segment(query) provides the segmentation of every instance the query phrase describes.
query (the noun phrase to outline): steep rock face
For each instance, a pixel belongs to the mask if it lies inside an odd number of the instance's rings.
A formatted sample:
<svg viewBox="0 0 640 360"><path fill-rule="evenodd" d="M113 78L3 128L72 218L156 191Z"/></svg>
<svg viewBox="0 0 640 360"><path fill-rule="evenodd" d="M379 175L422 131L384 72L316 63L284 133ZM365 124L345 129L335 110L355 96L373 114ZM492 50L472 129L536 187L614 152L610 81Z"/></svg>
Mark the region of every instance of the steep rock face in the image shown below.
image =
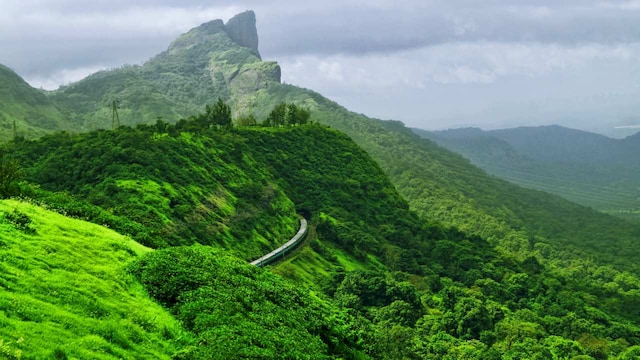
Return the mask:
<svg viewBox="0 0 640 360"><path fill-rule="evenodd" d="M258 37L255 14L253 11L249 10L239 14L230 19L225 26L225 29L229 37L239 45L249 48L256 56L260 57L258 49Z"/></svg>

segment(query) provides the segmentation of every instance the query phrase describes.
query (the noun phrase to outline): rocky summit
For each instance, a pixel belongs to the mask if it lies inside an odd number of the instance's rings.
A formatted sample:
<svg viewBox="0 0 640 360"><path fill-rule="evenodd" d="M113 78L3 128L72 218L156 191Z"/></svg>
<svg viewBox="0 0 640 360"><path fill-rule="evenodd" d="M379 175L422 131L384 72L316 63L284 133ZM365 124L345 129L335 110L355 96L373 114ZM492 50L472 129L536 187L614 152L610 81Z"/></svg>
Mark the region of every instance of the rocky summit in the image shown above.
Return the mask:
<svg viewBox="0 0 640 360"><path fill-rule="evenodd" d="M260 57L258 49L258 35L256 25L256 21L255 12L248 10L235 16L229 20L225 26L225 30L230 38L238 44L252 50L256 56Z"/></svg>

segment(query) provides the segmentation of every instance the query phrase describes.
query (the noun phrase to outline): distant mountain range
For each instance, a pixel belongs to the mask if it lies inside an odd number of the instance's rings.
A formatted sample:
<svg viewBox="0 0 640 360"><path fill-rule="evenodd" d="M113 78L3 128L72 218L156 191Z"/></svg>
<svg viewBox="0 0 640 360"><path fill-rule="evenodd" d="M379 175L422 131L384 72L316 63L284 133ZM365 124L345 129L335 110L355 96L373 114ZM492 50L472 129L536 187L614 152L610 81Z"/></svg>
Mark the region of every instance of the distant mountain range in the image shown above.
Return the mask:
<svg viewBox="0 0 640 360"><path fill-rule="evenodd" d="M554 193L581 204L625 217L634 217L640 210L640 134L636 134L623 139L613 139L598 134L556 126L541 126L485 131L475 128L467 128L430 132L416 129L415 132L424 137L434 140L440 145L459 153L489 173L523 186Z"/></svg>

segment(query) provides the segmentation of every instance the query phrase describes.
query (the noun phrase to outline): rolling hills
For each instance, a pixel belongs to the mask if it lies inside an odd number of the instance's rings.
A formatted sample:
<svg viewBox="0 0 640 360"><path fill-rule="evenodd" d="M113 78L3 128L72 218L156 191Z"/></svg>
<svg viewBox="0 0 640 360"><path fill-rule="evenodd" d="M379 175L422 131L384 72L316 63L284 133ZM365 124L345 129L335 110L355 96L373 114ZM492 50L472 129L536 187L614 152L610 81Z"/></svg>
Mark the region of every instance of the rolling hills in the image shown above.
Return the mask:
<svg viewBox="0 0 640 360"><path fill-rule="evenodd" d="M415 131L421 135L429 138L448 148L461 154L478 166L490 173L523 186L557 194L577 203L605 212L629 219L637 220L640 206L640 194L637 187L640 172L638 160L635 155L639 149L638 135L618 140L591 133L554 126L534 128L522 128L486 131L475 129L464 129L433 132Z"/></svg>
<svg viewBox="0 0 640 360"><path fill-rule="evenodd" d="M243 356L268 358L283 344L302 344L310 348L292 348L290 358L301 357L306 350L325 357L426 358L633 358L640 347L638 302L640 290L637 243L640 227L539 191L527 190L486 174L467 160L413 133L400 122L375 120L351 112L312 91L281 83L278 64L262 61L257 50L229 35L227 25L215 20L190 31L173 42L166 51L142 65L104 71L46 95L49 100L65 112L83 130L110 127L110 114L104 105L118 98L124 127L112 131L96 130L79 134L60 133L33 140L18 139L8 145L8 156L22 163L28 182L21 184L23 195L38 199L59 211L108 226L158 250L142 257L131 268L138 281L179 320L202 348L183 346L181 356L206 357L224 350L249 351ZM217 128L198 125L196 114L219 97L230 104L236 117L250 114L263 121L276 104L287 101L308 108L315 124L283 128L253 127ZM271 270L297 284L245 266L237 258L248 260L295 232L296 211L311 217L310 237L298 251ZM163 274L177 274L185 281L165 284ZM242 15L243 26L256 27L252 16ZM314 311L288 309L293 304L309 305ZM278 316L247 316L253 310ZM228 334L240 334L245 348ZM286 333L276 332L280 323L286 323ZM297 327L310 318L309 327ZM211 271L202 264L216 264Z"/></svg>

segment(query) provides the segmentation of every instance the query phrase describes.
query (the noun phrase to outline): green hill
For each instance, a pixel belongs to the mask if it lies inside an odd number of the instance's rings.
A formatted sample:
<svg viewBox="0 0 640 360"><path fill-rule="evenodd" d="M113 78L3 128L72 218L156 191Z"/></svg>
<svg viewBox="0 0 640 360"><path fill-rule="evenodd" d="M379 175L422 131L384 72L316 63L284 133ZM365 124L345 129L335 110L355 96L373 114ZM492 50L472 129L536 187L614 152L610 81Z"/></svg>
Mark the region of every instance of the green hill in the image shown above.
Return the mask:
<svg viewBox="0 0 640 360"><path fill-rule="evenodd" d="M239 45L229 34L229 24L243 22L242 26L255 27L255 18L240 15L225 24L220 20L211 21L189 31L171 43L167 50L154 57L141 66L124 66L114 70L98 72L78 82L60 88L49 94L52 100L70 113L74 121L82 125L83 129L111 128L112 114L108 106L114 99L120 102L119 114L123 125L133 125L141 123L152 124L159 118L172 122L200 112L205 104L212 103L219 97L231 104L239 115L269 110L254 104L266 88L280 84L280 68L275 62L263 62L253 49Z"/></svg>
<svg viewBox="0 0 640 360"><path fill-rule="evenodd" d="M56 130L70 130L74 128L73 124L69 122L68 116L49 100L44 91L34 89L12 70L0 64L0 141L5 142L14 137L14 121L16 126L16 135L31 138L38 137Z"/></svg>
<svg viewBox="0 0 640 360"><path fill-rule="evenodd" d="M486 131L475 129L461 129L436 132L415 131L421 135L430 138L451 150L460 153L475 164L490 173L525 187L542 190L559 195L574 202L625 218L637 220L640 207L640 193L636 185L640 179L640 165L635 155L640 149L637 135L621 140L612 139L596 134L554 126L534 128L522 128Z"/></svg>
<svg viewBox="0 0 640 360"><path fill-rule="evenodd" d="M246 260L295 233L296 211L312 218L310 237L294 254L272 270L312 289L312 296L303 291L287 300L289 285L266 286L259 272L244 269L236 260L217 260L221 250L193 254L181 247L150 254L134 266L134 272L150 293L180 320L206 350L185 349L185 356L215 354L216 344L236 344L227 334L265 334L265 339L250 346L265 358L274 353L260 350L279 348L281 337L255 329L274 330L288 315L278 308L278 318L248 317L254 298L266 311L276 304L293 304L303 294L319 301L328 312L292 312L285 342L308 344L322 356L392 358L633 358L640 344L638 301L640 288L637 241L640 231L636 226L544 193L524 189L486 174L465 159L418 136L398 122L381 121L354 114L318 94L279 82L279 69L275 63L262 62L255 51L232 40L219 20L200 26L177 39L167 51L143 65L101 72L49 95L86 128L109 127L110 115L104 105L117 97L121 102L122 123L148 125L76 135L62 134L11 144L11 155L22 163L28 180L40 186L22 184L23 192L65 212L108 225L152 247L200 243L223 249ZM288 128L201 128L191 116L220 97L231 104L236 116L250 114L263 121L276 104L285 101L309 108L314 120L346 133L349 137L317 125ZM166 286L149 274L172 274L178 266L184 280L203 271L201 265L219 262L219 278L197 278L182 290L179 283ZM216 306L232 305L230 323L239 327L220 331ZM241 293L246 278L256 280L249 295ZM309 329L293 326L307 316L314 318ZM290 341L297 332L305 336Z"/></svg>
<svg viewBox="0 0 640 360"><path fill-rule="evenodd" d="M223 253L200 247L180 247L154 252L121 235L103 227L67 217L28 203L11 200L0 201L0 339L0 359L154 359L269 358L283 356L287 358L329 358L329 354L353 358L358 355L358 345L341 332L345 320L333 319L332 310L304 292L276 276ZM165 309L149 297L148 292L155 296ZM251 312L242 311L242 304L251 306Z"/></svg>
<svg viewBox="0 0 640 360"><path fill-rule="evenodd" d="M248 259L259 256L283 239L289 239L296 231L298 222L294 205L277 183L266 164L257 162L242 137L230 132L206 131L207 136L191 132L182 132L163 124L159 133L154 132L155 128L122 128L117 131L97 131L78 135L60 134L44 137L37 141L22 141L14 144L13 155L22 163L28 180L49 191L63 191L103 208L111 217L96 213L94 221L105 221L116 230L130 234L141 243L155 248L199 243L239 251L238 255ZM70 204L83 212L83 205ZM62 202L53 197L48 202Z"/></svg>
<svg viewBox="0 0 640 360"><path fill-rule="evenodd" d="M252 127L229 129L203 128L196 122L184 121L175 125L163 124L75 135L57 134L34 141L13 142L10 153L22 162L28 178L42 187L38 190L23 184L23 190L59 209L122 229L147 229L131 235L147 242L158 227L165 238L176 242L148 242L156 246L204 243L227 252L199 247L173 247L145 255L131 268L150 294L176 317L201 347L187 343L177 352L186 358L209 358L214 354L239 354L243 357L272 357L285 345L291 358L314 353L309 358L335 357L414 358L487 358L533 354L541 356L619 356L636 351L640 332L636 325L640 315L635 307L640 282L636 276L613 265L594 267L594 261L571 258L573 268L559 267L560 249L527 243L527 249L497 249L480 236L469 236L454 228L426 222L412 212L375 161L345 135L318 125L277 128ZM286 215L295 209L311 219L311 238L272 271L297 282L295 286L236 258L250 259L254 253L277 245L271 228L288 237L295 229L288 227ZM208 219L228 227L228 232L217 232L217 226L203 228L199 234L175 231L185 215L208 206L201 202L186 203L176 200L199 196L210 187L226 193L228 206L207 207ZM67 172L51 176L60 165L74 162ZM264 198L265 188L282 192ZM489 239L499 245L515 239ZM200 178L210 178L211 183L202 186ZM52 194L53 189L75 195ZM126 179L138 179L133 188ZM260 227L260 218L269 226ZM274 239L262 244L259 239Z"/></svg>
<svg viewBox="0 0 640 360"><path fill-rule="evenodd" d="M17 359L56 359L77 358L110 359L125 358L148 359L168 359L180 346L181 327L166 310L150 299L142 286L126 271L126 267L143 254L150 250L123 236L103 227L67 217L28 203L4 199L0 205L0 358Z"/></svg>

